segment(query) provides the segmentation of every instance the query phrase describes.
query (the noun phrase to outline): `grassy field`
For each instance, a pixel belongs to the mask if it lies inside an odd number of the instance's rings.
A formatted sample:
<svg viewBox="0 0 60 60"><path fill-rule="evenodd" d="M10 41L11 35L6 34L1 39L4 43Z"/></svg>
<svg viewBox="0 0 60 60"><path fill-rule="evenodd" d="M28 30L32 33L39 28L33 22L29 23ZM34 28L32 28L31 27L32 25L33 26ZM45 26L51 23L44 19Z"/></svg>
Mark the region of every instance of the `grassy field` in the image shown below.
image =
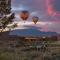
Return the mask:
<svg viewBox="0 0 60 60"><path fill-rule="evenodd" d="M11 36L7 35L7 33L3 34L1 34L0 37L0 60L60 60L60 41L54 41L56 42L52 41L48 41L47 43L47 41L33 42L25 42L24 37Z"/></svg>

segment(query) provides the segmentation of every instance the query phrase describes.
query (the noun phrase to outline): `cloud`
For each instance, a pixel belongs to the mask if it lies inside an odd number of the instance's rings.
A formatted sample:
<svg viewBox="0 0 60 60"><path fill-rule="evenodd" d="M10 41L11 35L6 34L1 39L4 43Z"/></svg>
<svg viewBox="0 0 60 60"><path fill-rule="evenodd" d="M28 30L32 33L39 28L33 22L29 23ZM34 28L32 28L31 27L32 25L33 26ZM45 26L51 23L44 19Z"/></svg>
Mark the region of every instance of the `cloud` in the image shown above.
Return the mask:
<svg viewBox="0 0 60 60"><path fill-rule="evenodd" d="M53 16L57 15L60 16L60 0L46 0L47 6L47 10L48 14Z"/></svg>
<svg viewBox="0 0 60 60"><path fill-rule="evenodd" d="M38 28L42 27L42 29L40 29L45 31L56 31L56 32L60 32L60 0L12 0L12 12L15 12L16 15L16 21L21 21L21 19L19 15L21 10L24 10L27 9L30 12L30 17L28 18L28 21L32 21L32 16L36 15L35 16L38 16L40 19L39 19L40 22L43 22L46 23L46 22L49 22L47 24L44 25L41 25L41 24L40 25L38 24L37 26L38 26ZM51 22L52 24L50 24ZM35 26L34 28L36 28ZM39 27L39 26L41 26ZM19 19L19 20L18 20ZM29 23L29 22L28 22Z"/></svg>

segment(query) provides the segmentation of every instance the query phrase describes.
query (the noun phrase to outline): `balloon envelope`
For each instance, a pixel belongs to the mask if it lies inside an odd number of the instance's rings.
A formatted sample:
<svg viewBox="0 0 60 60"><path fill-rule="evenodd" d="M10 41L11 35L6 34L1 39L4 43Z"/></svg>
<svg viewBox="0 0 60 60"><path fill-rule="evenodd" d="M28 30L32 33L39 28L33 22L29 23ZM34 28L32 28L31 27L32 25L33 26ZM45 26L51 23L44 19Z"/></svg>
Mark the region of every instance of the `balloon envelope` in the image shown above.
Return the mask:
<svg viewBox="0 0 60 60"><path fill-rule="evenodd" d="M32 18L34 23L36 24L38 22L39 18L35 16Z"/></svg>
<svg viewBox="0 0 60 60"><path fill-rule="evenodd" d="M26 21L27 20L29 16L29 12L24 10L23 12L22 10L20 16L22 20Z"/></svg>

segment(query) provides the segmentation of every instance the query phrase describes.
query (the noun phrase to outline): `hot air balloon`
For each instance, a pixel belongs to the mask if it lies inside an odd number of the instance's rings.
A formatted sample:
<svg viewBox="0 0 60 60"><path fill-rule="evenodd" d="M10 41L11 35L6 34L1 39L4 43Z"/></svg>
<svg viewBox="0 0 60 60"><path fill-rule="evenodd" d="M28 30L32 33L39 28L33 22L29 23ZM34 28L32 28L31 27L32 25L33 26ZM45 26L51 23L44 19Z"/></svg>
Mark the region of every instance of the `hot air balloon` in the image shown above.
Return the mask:
<svg viewBox="0 0 60 60"><path fill-rule="evenodd" d="M25 10L21 11L20 18L21 16L21 18L24 22L28 19L29 15L29 12Z"/></svg>
<svg viewBox="0 0 60 60"><path fill-rule="evenodd" d="M36 16L35 15L32 19L35 24L38 22L39 18Z"/></svg>

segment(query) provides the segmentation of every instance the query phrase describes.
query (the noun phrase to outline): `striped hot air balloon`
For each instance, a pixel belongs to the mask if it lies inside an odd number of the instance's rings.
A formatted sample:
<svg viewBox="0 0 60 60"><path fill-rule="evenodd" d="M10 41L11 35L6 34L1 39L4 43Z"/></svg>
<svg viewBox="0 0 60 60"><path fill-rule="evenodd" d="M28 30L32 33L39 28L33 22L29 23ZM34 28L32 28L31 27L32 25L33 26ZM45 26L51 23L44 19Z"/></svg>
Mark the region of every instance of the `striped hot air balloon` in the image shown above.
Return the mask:
<svg viewBox="0 0 60 60"><path fill-rule="evenodd" d="M35 25L38 21L40 19L36 16L32 17L32 19Z"/></svg>

